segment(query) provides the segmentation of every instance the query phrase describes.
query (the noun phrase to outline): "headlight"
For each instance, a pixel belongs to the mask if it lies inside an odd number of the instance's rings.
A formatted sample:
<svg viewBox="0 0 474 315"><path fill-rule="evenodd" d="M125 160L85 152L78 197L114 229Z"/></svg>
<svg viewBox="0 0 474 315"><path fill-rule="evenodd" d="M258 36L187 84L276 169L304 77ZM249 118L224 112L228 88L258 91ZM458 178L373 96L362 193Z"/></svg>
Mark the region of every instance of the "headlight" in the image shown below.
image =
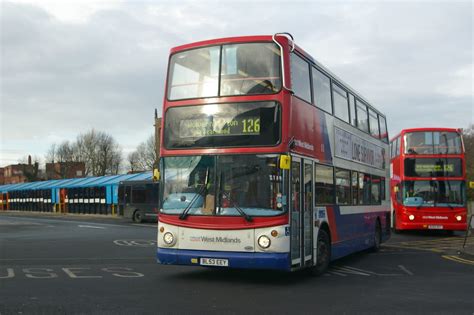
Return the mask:
<svg viewBox="0 0 474 315"><path fill-rule="evenodd" d="M266 249L271 245L271 241L270 240L267 236L263 235L258 238L258 244L261 248Z"/></svg>
<svg viewBox="0 0 474 315"><path fill-rule="evenodd" d="M409 215L409 220L414 220L415 216L413 215Z"/></svg>
<svg viewBox="0 0 474 315"><path fill-rule="evenodd" d="M463 216L460 215L456 216L456 220L459 221L463 220L462 219L462 217Z"/></svg>
<svg viewBox="0 0 474 315"><path fill-rule="evenodd" d="M172 245L174 242L174 237L172 233L168 232L166 232L163 236L163 241L168 245Z"/></svg>

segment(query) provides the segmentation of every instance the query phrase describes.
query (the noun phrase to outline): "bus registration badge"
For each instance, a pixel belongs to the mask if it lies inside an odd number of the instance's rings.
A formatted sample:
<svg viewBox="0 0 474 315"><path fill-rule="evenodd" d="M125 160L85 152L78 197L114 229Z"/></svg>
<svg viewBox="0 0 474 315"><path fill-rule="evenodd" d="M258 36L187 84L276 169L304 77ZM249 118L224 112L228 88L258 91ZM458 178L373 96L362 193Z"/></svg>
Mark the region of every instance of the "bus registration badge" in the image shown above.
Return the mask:
<svg viewBox="0 0 474 315"><path fill-rule="evenodd" d="M443 225L428 225L428 229L433 229L440 230L444 228Z"/></svg>
<svg viewBox="0 0 474 315"><path fill-rule="evenodd" d="M228 259L207 258L206 258L200 258L200 265L209 266L214 266L227 267L229 266L228 261Z"/></svg>

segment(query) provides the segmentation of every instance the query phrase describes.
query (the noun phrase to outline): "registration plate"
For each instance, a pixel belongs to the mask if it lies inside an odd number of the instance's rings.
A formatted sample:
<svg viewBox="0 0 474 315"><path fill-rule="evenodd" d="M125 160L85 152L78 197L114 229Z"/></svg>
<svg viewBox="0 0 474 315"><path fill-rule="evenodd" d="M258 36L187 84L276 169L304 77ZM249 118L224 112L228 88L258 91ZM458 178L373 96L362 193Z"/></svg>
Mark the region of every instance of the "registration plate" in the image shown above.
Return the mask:
<svg viewBox="0 0 474 315"><path fill-rule="evenodd" d="M201 258L200 261L200 265L209 266L215 266L228 267L228 259L207 258Z"/></svg>
<svg viewBox="0 0 474 315"><path fill-rule="evenodd" d="M437 230L443 229L443 225L428 225L428 229L439 229Z"/></svg>

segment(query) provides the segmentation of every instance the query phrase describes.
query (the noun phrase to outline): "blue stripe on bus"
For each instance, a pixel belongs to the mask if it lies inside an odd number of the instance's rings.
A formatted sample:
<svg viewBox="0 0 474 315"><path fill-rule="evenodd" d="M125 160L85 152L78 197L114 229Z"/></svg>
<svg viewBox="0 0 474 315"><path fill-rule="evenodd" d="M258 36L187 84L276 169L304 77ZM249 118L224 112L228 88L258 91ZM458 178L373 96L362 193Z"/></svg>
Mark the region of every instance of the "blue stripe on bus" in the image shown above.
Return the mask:
<svg viewBox="0 0 474 315"><path fill-rule="evenodd" d="M257 253L235 252L226 252L193 250L158 248L157 253L157 259L160 264L181 265L190 265L199 266L199 258L207 258L228 259L229 263L229 267L233 268L252 269L268 269L290 271L290 257L289 253ZM193 264L192 259L196 259Z"/></svg>
<svg viewBox="0 0 474 315"><path fill-rule="evenodd" d="M375 230L375 226L376 218L379 217L380 219L382 234L382 243L390 238L390 230L387 226L386 216L388 212L383 211L368 213L346 214L341 214L340 210L340 206L333 206L334 212L335 223L337 227L337 242L332 244L331 259L334 260L350 254L356 252L364 250L373 246L373 237Z"/></svg>

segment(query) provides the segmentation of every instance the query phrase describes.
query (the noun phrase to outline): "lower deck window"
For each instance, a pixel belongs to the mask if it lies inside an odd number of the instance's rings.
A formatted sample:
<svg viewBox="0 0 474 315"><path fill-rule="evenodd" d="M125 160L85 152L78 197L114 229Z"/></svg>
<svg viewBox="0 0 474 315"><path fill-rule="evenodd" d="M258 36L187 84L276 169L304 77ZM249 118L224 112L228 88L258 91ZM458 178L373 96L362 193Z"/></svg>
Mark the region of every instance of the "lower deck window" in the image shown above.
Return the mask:
<svg viewBox="0 0 474 315"><path fill-rule="evenodd" d="M348 205L351 204L351 198L350 194L351 188L351 183L350 172L351 171L337 168L335 169L336 191L336 204L344 205Z"/></svg>
<svg viewBox="0 0 474 315"><path fill-rule="evenodd" d="M328 204L334 204L334 182L333 167L324 165L316 164L315 167L315 205Z"/></svg>

